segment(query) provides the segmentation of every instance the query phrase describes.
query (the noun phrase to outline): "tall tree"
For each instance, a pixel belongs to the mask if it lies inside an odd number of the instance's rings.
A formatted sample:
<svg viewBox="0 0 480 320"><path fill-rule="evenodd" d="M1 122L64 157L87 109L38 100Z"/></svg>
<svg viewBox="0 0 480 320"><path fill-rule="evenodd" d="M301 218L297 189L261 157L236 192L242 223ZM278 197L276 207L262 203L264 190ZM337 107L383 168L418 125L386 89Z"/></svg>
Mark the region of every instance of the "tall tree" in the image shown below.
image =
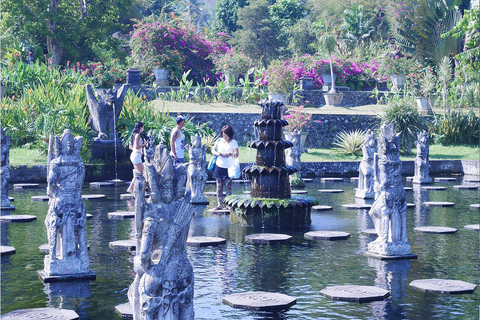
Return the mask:
<svg viewBox="0 0 480 320"><path fill-rule="evenodd" d="M50 55L52 64L59 64L66 60L78 60L92 57L95 44L102 42L110 35L123 27L118 21L121 13L129 10L133 0L80 0L76 1L54 0L3 0L1 9L3 17L8 19L2 22L2 32L10 27L29 39L23 39L40 46Z"/></svg>
<svg viewBox="0 0 480 320"><path fill-rule="evenodd" d="M238 15L238 24L241 28L232 35L231 43L236 46L239 51L250 57L253 61L261 63L264 67L268 66L269 62L278 57L279 53L279 49L283 44L277 39L280 32L278 25L270 19L268 0L255 0L249 5L239 10Z"/></svg>
<svg viewBox="0 0 480 320"><path fill-rule="evenodd" d="M215 27L216 31L220 31L225 32L231 36L238 28L237 22L238 18L238 10L248 5L250 0L219 0L215 6L215 14L216 18Z"/></svg>
<svg viewBox="0 0 480 320"><path fill-rule="evenodd" d="M355 48L359 48L362 43L372 35L374 29L370 20L365 17L364 10L362 5L355 4L352 8L345 10L341 27L341 30L344 31L345 38L350 45Z"/></svg>

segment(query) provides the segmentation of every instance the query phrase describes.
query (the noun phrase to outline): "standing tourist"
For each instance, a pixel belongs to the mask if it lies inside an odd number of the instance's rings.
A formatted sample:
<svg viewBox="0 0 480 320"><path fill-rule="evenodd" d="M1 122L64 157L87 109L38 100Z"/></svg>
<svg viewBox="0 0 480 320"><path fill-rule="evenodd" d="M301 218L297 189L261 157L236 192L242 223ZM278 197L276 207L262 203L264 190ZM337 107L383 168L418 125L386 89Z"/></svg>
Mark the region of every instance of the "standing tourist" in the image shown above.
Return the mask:
<svg viewBox="0 0 480 320"><path fill-rule="evenodd" d="M141 133L144 131L144 124L141 122L136 122L131 136L130 141L129 147L132 151L130 158L135 170L139 171L143 176L143 163L142 159L143 153L143 147L147 145L147 142L141 137ZM132 182L127 190L129 193L133 192L133 184Z"/></svg>
<svg viewBox="0 0 480 320"><path fill-rule="evenodd" d="M177 116L176 121L177 126L172 130L170 140L171 150L170 154L174 161L174 165L180 163L184 163L185 138L185 136L182 131L182 129L185 125L185 118L181 116Z"/></svg>
<svg viewBox="0 0 480 320"><path fill-rule="evenodd" d="M233 164L233 158L238 157L239 153L238 144L233 138L234 133L233 128L229 125L225 125L221 131L221 137L212 149L212 154L217 156L213 177L216 179L217 191L216 189L217 199L217 206L214 210L222 210L223 186L225 185L227 196L231 194L231 189L232 181L228 175L228 170Z"/></svg>

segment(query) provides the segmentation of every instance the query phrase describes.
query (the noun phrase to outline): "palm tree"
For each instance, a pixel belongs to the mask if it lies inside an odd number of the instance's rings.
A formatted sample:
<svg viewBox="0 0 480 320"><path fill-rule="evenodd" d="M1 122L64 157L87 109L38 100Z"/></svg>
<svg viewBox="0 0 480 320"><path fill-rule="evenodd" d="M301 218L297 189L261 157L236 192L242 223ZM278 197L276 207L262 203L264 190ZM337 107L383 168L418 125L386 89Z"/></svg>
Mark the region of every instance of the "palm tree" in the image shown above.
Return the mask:
<svg viewBox="0 0 480 320"><path fill-rule="evenodd" d="M331 33L325 32L320 36L319 41L319 45L324 51L328 53L330 60L330 69L332 82L332 86L330 91L328 92L331 93L336 93L335 86L335 80L333 70L333 63L332 54L334 53L337 43L335 36Z"/></svg>
<svg viewBox="0 0 480 320"><path fill-rule="evenodd" d="M344 10L343 22L342 23L341 28L345 33L345 37L347 41L354 43L355 48L357 48L363 43L365 39L369 38L372 34L374 30L370 20L365 19L364 14L363 6L356 4L350 9Z"/></svg>

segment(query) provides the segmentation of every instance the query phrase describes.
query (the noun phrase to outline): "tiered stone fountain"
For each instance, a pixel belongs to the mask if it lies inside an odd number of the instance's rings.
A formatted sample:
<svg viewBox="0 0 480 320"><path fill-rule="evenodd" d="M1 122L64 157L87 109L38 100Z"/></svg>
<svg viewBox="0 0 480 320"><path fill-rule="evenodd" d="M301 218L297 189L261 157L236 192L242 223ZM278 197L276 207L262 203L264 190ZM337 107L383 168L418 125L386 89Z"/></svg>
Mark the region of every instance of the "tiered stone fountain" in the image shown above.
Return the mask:
<svg viewBox="0 0 480 320"><path fill-rule="evenodd" d="M262 119L254 122L259 140L250 142L248 146L257 149L256 164L245 168L242 172L251 178L251 191L250 196L229 196L223 201L231 208L230 220L233 224L266 228L290 229L304 227L310 225L311 221L310 215L312 206L318 203L314 198L298 196L291 197L291 190L289 176L298 170L285 164L285 149L292 147L292 142L282 140L282 127L288 125L286 120L281 119L282 111L284 107L283 102L272 100L259 102L262 109Z"/></svg>

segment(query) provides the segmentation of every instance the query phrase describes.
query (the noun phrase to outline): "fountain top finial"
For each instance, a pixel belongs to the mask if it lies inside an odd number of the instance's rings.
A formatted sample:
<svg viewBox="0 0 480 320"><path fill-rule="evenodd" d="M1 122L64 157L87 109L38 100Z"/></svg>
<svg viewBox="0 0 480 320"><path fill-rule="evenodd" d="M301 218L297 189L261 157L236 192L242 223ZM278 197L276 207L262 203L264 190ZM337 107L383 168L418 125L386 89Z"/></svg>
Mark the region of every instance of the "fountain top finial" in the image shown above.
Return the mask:
<svg viewBox="0 0 480 320"><path fill-rule="evenodd" d="M274 100L264 100L259 102L259 106L262 107L262 119L281 119L284 107L284 103L282 101Z"/></svg>

